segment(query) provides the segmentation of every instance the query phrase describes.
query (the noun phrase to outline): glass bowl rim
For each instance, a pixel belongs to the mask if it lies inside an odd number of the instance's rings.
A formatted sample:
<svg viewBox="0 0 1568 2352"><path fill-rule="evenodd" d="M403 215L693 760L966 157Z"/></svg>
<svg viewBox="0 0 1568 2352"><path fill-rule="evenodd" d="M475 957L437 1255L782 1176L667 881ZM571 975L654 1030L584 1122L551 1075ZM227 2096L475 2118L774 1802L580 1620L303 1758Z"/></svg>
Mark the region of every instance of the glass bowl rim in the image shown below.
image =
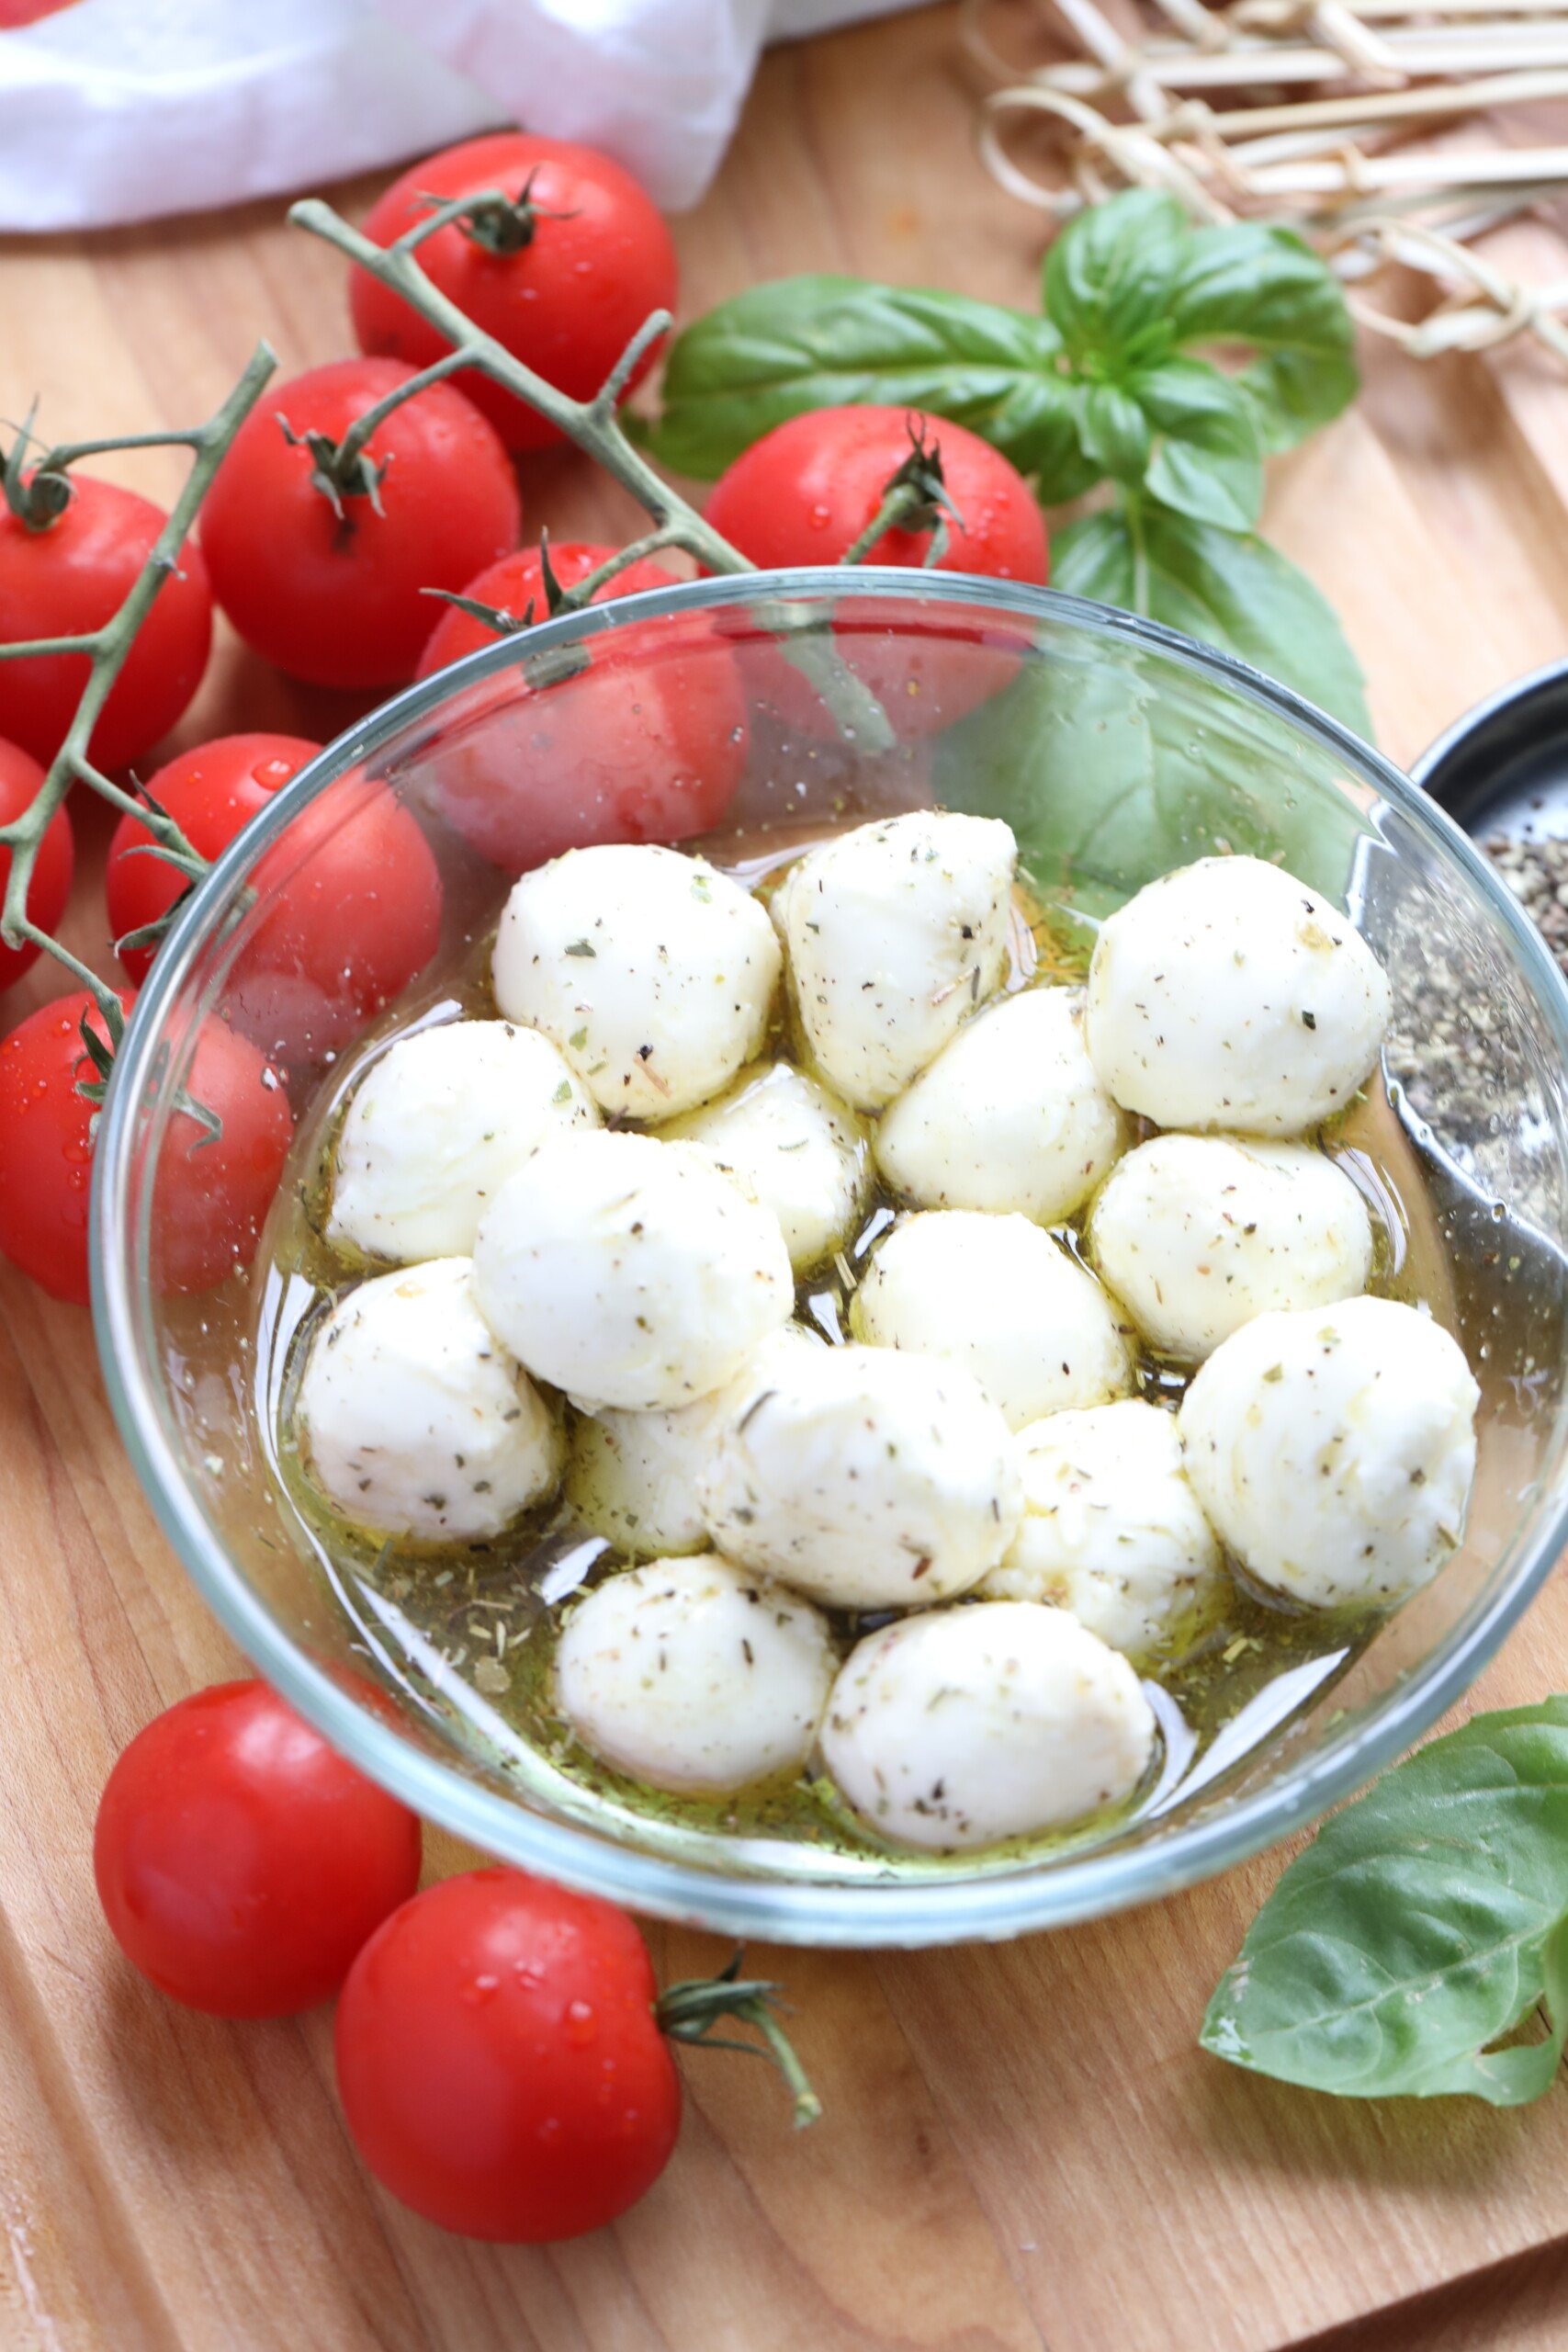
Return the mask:
<svg viewBox="0 0 1568 2352"><path fill-rule="evenodd" d="M1540 1590L1568 1535L1568 1464L1557 1472L1557 1504L1510 1581L1391 1688L1372 1716L1251 1794L1174 1830L1155 1847L1078 1855L1016 1873L926 1883L829 1883L731 1875L667 1860L547 1817L402 1737L307 1656L233 1565L197 1507L140 1371L139 1334L151 1309L150 1286L120 1240L127 1229L137 1110L153 1069L164 1017L238 883L305 805L390 739L462 690L522 659L523 639L503 638L396 695L328 744L289 781L217 861L181 910L153 963L115 1064L96 1142L90 1232L93 1319L107 1392L121 1438L153 1513L203 1599L263 1675L346 1758L423 1817L506 1861L645 1913L732 1934L829 1948L907 1948L1012 1936L1081 1921L1172 1894L1250 1858L1352 1794L1435 1722L1469 1686ZM1468 837L1435 801L1348 728L1244 662L1154 622L1053 589L976 575L861 565L852 578L829 566L746 573L682 582L564 614L527 631L529 655L651 620L778 595L837 605L863 599L1000 609L1039 622L1064 620L1089 637L1153 650L1282 718L1390 803L1463 873L1512 938L1526 979L1568 1066L1568 985L1539 933Z"/></svg>

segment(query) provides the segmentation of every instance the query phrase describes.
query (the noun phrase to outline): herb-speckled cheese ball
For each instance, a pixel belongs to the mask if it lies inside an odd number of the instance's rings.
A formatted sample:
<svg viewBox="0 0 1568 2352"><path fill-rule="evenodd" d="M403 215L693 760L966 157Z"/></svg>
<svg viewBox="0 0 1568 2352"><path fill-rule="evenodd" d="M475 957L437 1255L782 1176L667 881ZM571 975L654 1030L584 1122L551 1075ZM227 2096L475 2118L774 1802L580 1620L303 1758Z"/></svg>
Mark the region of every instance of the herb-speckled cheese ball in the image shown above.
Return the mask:
<svg viewBox="0 0 1568 2352"><path fill-rule="evenodd" d="M794 1267L801 1271L820 1263L852 1231L866 1194L869 1148L861 1119L819 1083L789 1063L775 1062L744 1073L731 1089L714 1102L669 1124L662 1133L694 1143L741 1181L778 1217Z"/></svg>
<svg viewBox="0 0 1568 2352"><path fill-rule="evenodd" d="M327 1238L335 1246L400 1262L472 1252L480 1215L502 1184L547 1136L570 1126L599 1125L594 1104L551 1041L536 1032L502 1021L462 1021L421 1030L398 1039L378 1058L353 1093L337 1147Z"/></svg>
<svg viewBox="0 0 1568 2352"><path fill-rule="evenodd" d="M507 899L492 956L495 1001L503 1015L538 1028L553 1040L604 1111L658 1124L720 1092L761 1046L782 967L778 941L761 902L704 861L656 845L605 844L572 851L521 878Z"/></svg>
<svg viewBox="0 0 1568 2352"><path fill-rule="evenodd" d="M874 1144L878 1167L892 1190L922 1208L1021 1213L1042 1224L1055 1223L1077 1210L1126 1148L1129 1137L1125 1117L1100 1084L1084 1043L1081 991L1043 985L1001 999L967 1022L924 1072L882 1115Z"/></svg>
<svg viewBox="0 0 1568 2352"><path fill-rule="evenodd" d="M1188 1389L1179 1418L1188 1476L1213 1527L1255 1578L1298 1602L1318 1607L1393 1602L1426 1583L1461 1541L1476 1458L1477 1387L1457 1341L1428 1316L1397 1302L1367 1295L1327 1308L1269 1313L1250 1321L1215 1350Z"/></svg>
<svg viewBox="0 0 1568 2352"><path fill-rule="evenodd" d="M970 1589L1000 1559L1017 1529L1023 1500L1016 1451L1005 1422L968 1372L925 1358L851 1345L796 1353L775 1366L767 1385L728 1409L714 1457L701 1478L701 1500L712 1539L727 1555L830 1605L864 1609L926 1606Z"/></svg>
<svg viewBox="0 0 1568 2352"><path fill-rule="evenodd" d="M829 1701L821 1740L830 1773L850 1804L884 1837L929 1849L969 1849L1075 1823L1129 1798L1146 1772L1156 1737L1153 1712L1130 1664L1064 1610L1009 1601L919 1613L860 1642L839 1674Z"/></svg>
<svg viewBox="0 0 1568 2352"><path fill-rule="evenodd" d="M1119 1162L1094 1204L1089 1227L1089 1248L1099 1269L1155 1349L1185 1361L1200 1361L1251 1317L1267 1310L1330 1305L1364 1290L1372 1266L1372 1234L1366 1204L1346 1172L1314 1147L1246 1138L1168 1135L1151 1139Z"/></svg>
<svg viewBox="0 0 1568 2352"><path fill-rule="evenodd" d="M811 1060L848 1102L862 1110L878 1110L901 1092L948 1043L964 1018L994 992L1003 977L1016 842L1010 827L998 820L941 811L920 811L858 827L808 854L788 873L773 900L773 914L787 949L794 1001Z"/></svg>
<svg viewBox="0 0 1568 2352"><path fill-rule="evenodd" d="M1114 1306L1100 1285L1048 1233L1021 1215L992 1216L965 1211L934 1211L910 1216L878 1245L852 1302L850 1318L854 1336L867 1344L935 1357L969 1369L1014 1430L1050 1412L1100 1404L1126 1392L1132 1383L1132 1363Z"/></svg>
<svg viewBox="0 0 1568 2352"><path fill-rule="evenodd" d="M1012 1546L980 1589L983 1597L1048 1603L1067 1610L1101 1640L1140 1664L1174 1656L1201 1627L1223 1588L1220 1549L1184 1473L1180 1438L1174 1415L1140 1401L1126 1400L1090 1409L1049 1415L1019 1433L1025 1494L1025 1515Z"/></svg>
<svg viewBox="0 0 1568 2352"><path fill-rule="evenodd" d="M302 1459L312 1481L346 1521L379 1535L469 1543L497 1536L525 1508L547 1496L560 1474L565 1445L554 1414L481 1318L473 1296L471 1260L455 1256L380 1275L360 1284L337 1303L314 1334L299 1386L297 1424Z"/></svg>
<svg viewBox="0 0 1568 2352"><path fill-rule="evenodd" d="M788 1323L768 1336L748 1359L737 1379L715 1395L674 1410L628 1411L603 1408L595 1415L579 1415L571 1436L564 1494L581 1522L622 1551L647 1555L672 1555L703 1548L707 1534L698 1498L698 1480L716 1450L720 1417L732 1396L765 1385L773 1365L792 1350L819 1348L825 1343L799 1324Z"/></svg>
<svg viewBox="0 0 1568 2352"><path fill-rule="evenodd" d="M1393 1009L1387 975L1347 916L1284 871L1254 857L1207 858L1146 885L1101 927L1090 968L1087 999L1088 1046L1101 1083L1120 1104L1166 1127L1298 1136L1346 1107L1373 1068Z"/></svg>
<svg viewBox="0 0 1568 2352"><path fill-rule="evenodd" d="M556 1698L561 1712L585 1747L604 1761L654 1787L679 1792L727 1792L800 1768L815 1741L836 1666L826 1624L810 1604L709 1553L696 1557L661 1560L610 1577L577 1604L562 1628L555 1662Z"/></svg>
<svg viewBox="0 0 1568 2352"><path fill-rule="evenodd" d="M649 1410L688 1404L724 1386L769 1332L790 1318L794 1302L792 1273L777 1220L696 1147L629 1133L599 1131L567 1134L546 1144L510 1179L481 1221L474 1259L476 1298L491 1328L527 1369L584 1405Z"/></svg>

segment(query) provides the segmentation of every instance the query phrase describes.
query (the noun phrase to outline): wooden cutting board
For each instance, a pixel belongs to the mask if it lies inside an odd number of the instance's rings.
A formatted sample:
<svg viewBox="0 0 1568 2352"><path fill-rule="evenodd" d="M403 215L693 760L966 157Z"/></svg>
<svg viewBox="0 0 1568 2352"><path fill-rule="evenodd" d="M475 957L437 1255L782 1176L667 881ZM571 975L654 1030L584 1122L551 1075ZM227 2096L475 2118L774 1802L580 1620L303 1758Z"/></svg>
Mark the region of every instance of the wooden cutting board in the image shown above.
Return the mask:
<svg viewBox="0 0 1568 2352"><path fill-rule="evenodd" d="M761 2069L694 2053L680 2151L657 2190L615 2231L555 2251L491 2250L446 2237L399 2211L362 2174L333 2102L328 2016L242 2030L173 2009L120 1965L98 1918L88 1870L92 1812L112 1755L155 1710L237 1664L154 1528L108 1420L85 1314L59 1306L0 1272L0 2346L25 2352L1269 2352L1340 2329L1318 2346L1541 2352L1568 2339L1568 2091L1515 2115L1467 2104L1342 2105L1246 2077L1200 2054L1194 2038L1205 1998L1282 1861L1278 1854L1164 1906L1010 1948L861 1958L752 1954L787 1979L827 2120L797 2140ZM1568 376L1521 343L1495 356L1421 368L1375 345L1355 412L1271 473L1269 528L1338 605L1367 669L1383 743L1407 758L1476 696L1568 650ZM752 280L799 268L837 268L1031 301L1041 232L974 162L953 9L939 7L772 55L718 187L678 229L689 314ZM281 203L182 223L13 246L0 255L0 412L15 417L35 391L53 435L143 430L205 415L265 331L288 372L346 346L344 283L336 260L284 226ZM288 685L227 642L185 733L265 724L330 734L355 706ZM1555 1582L1474 1696L1495 1705L1568 1687L1568 1587ZM571 456L529 467L529 526L609 538L635 527L627 506ZM107 828L86 810L74 937L87 954L105 949L98 882ZM662 1970L693 1974L720 1956L710 1939L654 1928ZM1517 232L1523 267L1544 278L1568 269L1563 243L1544 226ZM150 452L112 469L170 496L179 460ZM460 1857L433 1839L437 1873Z"/></svg>

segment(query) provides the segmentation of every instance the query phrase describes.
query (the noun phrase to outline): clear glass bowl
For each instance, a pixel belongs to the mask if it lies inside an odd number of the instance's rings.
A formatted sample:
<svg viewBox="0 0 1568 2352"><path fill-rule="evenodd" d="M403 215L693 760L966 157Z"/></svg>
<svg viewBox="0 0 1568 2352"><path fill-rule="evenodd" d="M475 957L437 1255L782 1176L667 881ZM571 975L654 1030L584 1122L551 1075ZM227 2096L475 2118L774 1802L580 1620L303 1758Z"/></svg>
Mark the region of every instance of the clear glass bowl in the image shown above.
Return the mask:
<svg viewBox="0 0 1568 2352"><path fill-rule="evenodd" d="M743 1934L825 1945L907 1945L1015 1935L1165 1894L1234 1862L1312 1819L1407 1747L1468 1685L1547 1576L1565 1534L1564 1210L1568 1196L1568 993L1541 942L1467 839L1383 759L1280 686L1176 635L1064 595L976 579L882 571L784 574L684 585L553 621L409 691L336 742L287 787L192 896L155 962L110 1089L96 1149L92 1275L104 1372L123 1437L161 1521L208 1601L265 1676L364 1770L422 1813L497 1855L638 1908ZM531 1756L469 1687L411 1699L344 1608L286 1506L252 1402L262 1265L199 1295L169 1295L170 1245L155 1210L159 1168L193 1138L176 1114L199 1023L222 1017L277 1055L299 1116L373 1020L336 986L337 947L382 924L394 973L416 915L376 860L392 804L424 835L439 879L444 955L477 958L514 871L578 840L682 836L682 812L702 823L734 779L734 799L704 842L716 861L764 852L927 799L1009 818L1041 899L1096 917L1160 871L1226 847L1274 856L1352 910L1391 970L1398 1013L1384 1061L1391 1102L1426 1154L1427 1213L1450 1245L1456 1316L1483 1388L1478 1477L1464 1550L1340 1672L1276 1679L1240 1725L1111 1833L1019 1860L852 1864L642 1820ZM651 731L678 789L649 803L636 773ZM828 664L853 731L835 731L817 694ZM283 889L312 909L306 944L277 914ZM878 752L869 685L903 741Z"/></svg>

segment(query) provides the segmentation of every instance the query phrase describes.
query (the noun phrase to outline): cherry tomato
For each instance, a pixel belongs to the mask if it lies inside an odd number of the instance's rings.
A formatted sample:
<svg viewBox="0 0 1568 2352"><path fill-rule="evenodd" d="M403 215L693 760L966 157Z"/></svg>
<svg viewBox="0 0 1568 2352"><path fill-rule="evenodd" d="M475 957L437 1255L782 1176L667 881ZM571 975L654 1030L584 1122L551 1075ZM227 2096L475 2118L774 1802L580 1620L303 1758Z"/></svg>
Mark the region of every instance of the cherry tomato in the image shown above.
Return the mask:
<svg viewBox="0 0 1568 2352"><path fill-rule="evenodd" d="M54 933L69 899L74 868L73 841L67 811L62 805L50 823L39 844L27 899L27 914L42 929ZM45 772L36 760L17 745L0 739L0 825L14 820L31 804L44 781ZM13 950L0 943L0 989L4 989L28 969L40 951L31 944ZM4 899L11 865L11 852L0 848L0 903Z"/></svg>
<svg viewBox="0 0 1568 2352"><path fill-rule="evenodd" d="M637 330L655 310L675 308L678 277L672 244L662 219L637 182L609 158L587 147L524 133L503 132L466 141L413 166L383 194L364 223L367 236L385 246L429 214L428 201L495 192L513 200L476 223L455 223L433 233L418 249L419 264L442 292L549 384L581 400L596 393ZM425 367L450 345L393 292L363 271L354 273L350 305L359 348ZM466 370L454 379L488 415L514 450L537 449L561 438L556 427L483 376ZM651 364L658 346L650 346L626 385L629 391Z"/></svg>
<svg viewBox="0 0 1568 2352"><path fill-rule="evenodd" d="M203 539L216 597L242 636L262 655L297 677L331 685L375 688L408 680L440 611L425 588L460 589L478 571L516 544L522 505L506 452L493 428L465 396L444 382L413 396L377 426L361 458L328 481L339 447L355 421L415 372L389 358L333 362L291 379L247 417L209 493L203 515Z"/></svg>
<svg viewBox="0 0 1568 2352"><path fill-rule="evenodd" d="M939 458L942 482L952 509L945 516L950 543L931 569L1043 582L1048 575L1047 542L1041 510L1023 479L1007 459L963 426L893 408L865 405L820 410L791 419L766 434L728 469L708 496L705 517L760 568L836 563L873 522L888 484L910 460L919 443ZM886 530L863 559L869 563L920 567L927 561L933 533L931 526Z"/></svg>
<svg viewBox="0 0 1568 2352"><path fill-rule="evenodd" d="M321 747L304 739L263 733L246 733L215 739L182 753L158 770L147 784L150 797L177 822L194 848L205 858L215 859L238 832ZM144 825L130 816L121 819L112 836L106 875L106 899L111 932L118 942L164 915L187 887L180 871L149 852L153 838ZM119 949L120 962L132 979L141 982L152 962L153 946Z"/></svg>
<svg viewBox="0 0 1568 2352"><path fill-rule="evenodd" d="M340 1051L434 956L441 939L443 892L440 872L419 824L385 785L350 772L314 799L257 863L251 878L257 900L231 969L229 1011L236 1025L285 1065L301 1068Z"/></svg>
<svg viewBox="0 0 1568 2352"><path fill-rule="evenodd" d="M871 526L890 483L923 452L939 458L949 544L931 569L1044 583L1048 576L1047 541L1040 508L1011 463L962 426L891 408L859 406L818 411L791 420L762 436L722 475L707 501L706 519L760 568L834 564ZM919 738L961 717L1000 688L1016 673L1018 632L996 631L960 606L916 608L863 597L833 624L837 650L883 706L900 741ZM735 620L726 626L750 642L741 665L755 691L785 720L816 738L835 732L835 720L810 684L752 625ZM925 565L935 526L886 530L863 560L918 569Z"/></svg>
<svg viewBox="0 0 1568 2352"><path fill-rule="evenodd" d="M421 1827L414 1815L358 1773L265 1684L245 1679L202 1690L155 1717L120 1755L106 1786L96 1819L93 1859L99 1898L110 1928L130 1961L164 1993L193 2007L231 2018L273 2017L309 2009L333 1993L368 1936L416 1887L421 1865Z"/></svg>
<svg viewBox="0 0 1568 2352"><path fill-rule="evenodd" d="M680 2079L654 2017L655 1984L648 1951L632 1920L610 1905L508 1869L491 1867L429 1887L386 1921L361 1951L344 1984L337 2013L335 2048L339 2086L350 2131L369 2169L404 2204L447 2229L494 2241L532 2244L571 2237L612 2221L645 2193L667 2164L681 2121Z"/></svg>
<svg viewBox="0 0 1568 2352"><path fill-rule="evenodd" d="M292 1138L292 1116L281 1082L254 1046L214 1019L201 1029L186 1085L191 1099L222 1121L222 1136L209 1141L199 1119L181 1112L169 1124L154 1182L152 1233L154 1278L165 1292L208 1288L253 1254ZM0 1043L0 1251L54 1295L83 1305L89 1299L87 1218L96 1108L77 1089L77 1080L95 1076L80 1032L88 1009L95 1035L103 1037L103 1021L85 990L41 1006ZM133 999L128 991L120 999L129 1013Z"/></svg>
<svg viewBox="0 0 1568 2352"><path fill-rule="evenodd" d="M44 527L34 529L0 506L0 643L85 632L110 619L124 601L168 516L150 502L115 485L85 476L72 476L73 496L62 513ZM201 551L190 541L181 549L178 570L165 576L92 733L89 755L104 770L118 771L137 761L175 723L190 701L205 670L211 637L211 595ZM90 664L85 654L30 657L0 662L0 733L45 763L58 752L85 687Z"/></svg>
<svg viewBox="0 0 1568 2352"><path fill-rule="evenodd" d="M230 975L228 1012L244 1033L288 1064L336 1052L430 960L439 944L443 898L439 871L419 825L386 788L350 775L325 790L258 862L252 878L259 901ZM257 733L219 738L178 756L151 778L148 789L205 857L215 857L321 747L300 738ZM118 939L165 912L184 887L177 870L141 851L152 837L141 821L126 817L112 838L106 883L108 919ZM144 947L120 951L131 978L143 978L154 951Z"/></svg>
<svg viewBox="0 0 1568 2352"><path fill-rule="evenodd" d="M487 683L429 756L439 802L450 823L493 863L514 874L573 847L606 841L671 842L703 832L718 821L745 768L748 740L745 698L734 659L705 616L686 615L589 642L583 666L536 688L516 669ZM469 582L468 595L521 619L532 603L537 618L547 610L537 550L525 548ZM422 677L495 639L491 630L455 607L444 614L421 660ZM563 586L575 584L613 551L589 544L551 547L550 565ZM615 577L593 601L672 584L671 573L645 560Z"/></svg>

